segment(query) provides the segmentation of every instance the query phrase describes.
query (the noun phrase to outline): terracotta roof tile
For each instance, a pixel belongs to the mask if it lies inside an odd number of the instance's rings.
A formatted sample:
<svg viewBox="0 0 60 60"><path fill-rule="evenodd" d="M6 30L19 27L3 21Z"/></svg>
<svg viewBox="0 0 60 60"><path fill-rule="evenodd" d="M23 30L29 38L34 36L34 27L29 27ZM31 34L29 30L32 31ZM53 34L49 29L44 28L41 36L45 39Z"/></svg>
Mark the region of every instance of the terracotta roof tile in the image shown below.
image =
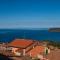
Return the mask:
<svg viewBox="0 0 60 60"><path fill-rule="evenodd" d="M28 52L27 55L30 55L31 53L31 57L36 57L36 55L40 54L38 53L43 53L45 48L46 47L40 46L36 46L36 47Z"/></svg>
<svg viewBox="0 0 60 60"><path fill-rule="evenodd" d="M21 39L17 39L13 40L11 43L10 42L8 46L16 47L25 48L32 44L33 44L33 40Z"/></svg>

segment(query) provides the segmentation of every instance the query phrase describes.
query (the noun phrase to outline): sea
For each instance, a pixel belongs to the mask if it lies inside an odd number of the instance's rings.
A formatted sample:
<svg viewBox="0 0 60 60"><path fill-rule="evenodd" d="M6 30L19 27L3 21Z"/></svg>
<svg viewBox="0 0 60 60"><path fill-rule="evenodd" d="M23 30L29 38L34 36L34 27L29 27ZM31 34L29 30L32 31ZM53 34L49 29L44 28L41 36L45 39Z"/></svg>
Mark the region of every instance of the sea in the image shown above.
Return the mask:
<svg viewBox="0 0 60 60"><path fill-rule="evenodd" d="M39 40L45 40L56 41L60 41L60 32L49 32L48 29L0 29L0 42L10 42L15 39L26 39L37 40L41 41Z"/></svg>

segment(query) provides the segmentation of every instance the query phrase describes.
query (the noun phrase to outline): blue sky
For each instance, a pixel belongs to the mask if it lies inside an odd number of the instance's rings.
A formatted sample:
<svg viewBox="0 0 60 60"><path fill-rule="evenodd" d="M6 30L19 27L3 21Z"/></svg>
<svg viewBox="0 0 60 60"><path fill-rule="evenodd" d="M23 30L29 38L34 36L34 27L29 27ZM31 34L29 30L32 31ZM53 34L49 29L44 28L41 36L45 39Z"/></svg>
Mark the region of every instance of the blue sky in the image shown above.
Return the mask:
<svg viewBox="0 0 60 60"><path fill-rule="evenodd" d="M56 27L60 27L60 1L58 0L0 0L0 28L47 28Z"/></svg>

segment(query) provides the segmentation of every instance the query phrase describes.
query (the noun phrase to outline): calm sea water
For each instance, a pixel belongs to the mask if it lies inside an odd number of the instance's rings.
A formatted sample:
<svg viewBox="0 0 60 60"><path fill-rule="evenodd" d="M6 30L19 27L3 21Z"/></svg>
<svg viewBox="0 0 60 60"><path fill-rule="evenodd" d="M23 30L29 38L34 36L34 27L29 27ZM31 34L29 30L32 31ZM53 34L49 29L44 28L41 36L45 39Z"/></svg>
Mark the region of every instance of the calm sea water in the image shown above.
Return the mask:
<svg viewBox="0 0 60 60"><path fill-rule="evenodd" d="M30 30L18 29L0 29L0 42L9 42L15 39L16 38L22 38L20 39L24 38L27 39L40 40L49 40L60 41L60 32L48 32L48 30Z"/></svg>

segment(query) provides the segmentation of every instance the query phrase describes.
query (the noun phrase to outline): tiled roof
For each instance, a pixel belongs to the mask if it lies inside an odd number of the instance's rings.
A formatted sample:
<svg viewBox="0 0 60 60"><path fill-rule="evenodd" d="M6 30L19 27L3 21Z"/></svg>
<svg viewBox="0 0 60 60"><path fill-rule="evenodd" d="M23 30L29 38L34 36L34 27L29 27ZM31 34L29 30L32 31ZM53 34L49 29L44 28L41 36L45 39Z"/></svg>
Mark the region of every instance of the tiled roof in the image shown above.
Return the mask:
<svg viewBox="0 0 60 60"><path fill-rule="evenodd" d="M45 47L43 46L37 46L31 50L26 54L29 55L32 57L36 57L39 53L43 53L45 49Z"/></svg>
<svg viewBox="0 0 60 60"><path fill-rule="evenodd" d="M32 44L33 44L33 40L21 39L17 39L13 40L10 44L9 42L8 46L15 47L26 48Z"/></svg>

